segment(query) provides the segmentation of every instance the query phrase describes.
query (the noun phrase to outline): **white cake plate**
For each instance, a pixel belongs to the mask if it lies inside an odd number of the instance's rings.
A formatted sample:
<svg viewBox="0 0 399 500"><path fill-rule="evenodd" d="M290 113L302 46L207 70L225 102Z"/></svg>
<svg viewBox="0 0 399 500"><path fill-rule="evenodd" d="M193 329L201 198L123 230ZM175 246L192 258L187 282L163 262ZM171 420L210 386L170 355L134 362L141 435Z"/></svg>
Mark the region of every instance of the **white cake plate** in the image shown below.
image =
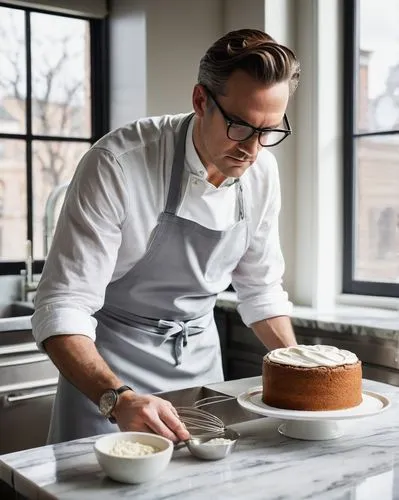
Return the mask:
<svg viewBox="0 0 399 500"><path fill-rule="evenodd" d="M378 414L390 407L391 403L387 397L371 391L363 391L362 395L363 399L362 403L355 407L343 410L323 411L310 411L288 410L272 407L263 403L262 398L262 386L252 388L245 392L240 394L237 398L238 403L244 408L249 411L256 414L286 420L278 429L281 434L293 438L307 440L319 440L334 439L342 436L345 430L343 425L339 425L338 421L362 418Z"/></svg>

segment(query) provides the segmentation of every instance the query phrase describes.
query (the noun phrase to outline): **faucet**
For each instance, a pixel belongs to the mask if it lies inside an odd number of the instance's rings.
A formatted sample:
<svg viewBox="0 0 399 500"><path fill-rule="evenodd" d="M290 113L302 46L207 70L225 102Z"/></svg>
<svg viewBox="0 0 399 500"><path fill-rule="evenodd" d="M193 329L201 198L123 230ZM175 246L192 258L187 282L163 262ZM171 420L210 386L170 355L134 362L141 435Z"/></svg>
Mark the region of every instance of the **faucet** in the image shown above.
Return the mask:
<svg viewBox="0 0 399 500"><path fill-rule="evenodd" d="M44 232L43 237L44 235L44 257L46 257L48 253L49 249L51 245L55 223L55 210L57 203L59 199L65 192L69 186L69 182L67 182L56 186L50 193L46 202L45 208L45 212L43 224Z"/></svg>
<svg viewBox="0 0 399 500"><path fill-rule="evenodd" d="M36 291L38 283L33 280L33 261L31 240L27 240L26 245L26 254L25 269L22 269L20 272L22 278L21 283L21 301L28 301L28 293Z"/></svg>
<svg viewBox="0 0 399 500"><path fill-rule="evenodd" d="M68 182L56 186L50 193L47 199L45 207L45 212L43 220L44 252L44 257L47 256L52 240L55 223L55 209L58 201L62 194L67 190L69 184ZM21 282L21 301L28 301L28 293L36 291L38 282L33 280L33 272L32 268L33 264L32 248L31 241L27 239L25 268L20 271L22 279Z"/></svg>
<svg viewBox="0 0 399 500"><path fill-rule="evenodd" d="M44 257L47 256L52 240L55 223L55 209L58 201L62 194L67 190L69 184L68 182L56 186L50 193L46 201L45 212L43 223L44 231ZM33 266L32 245L30 240L27 240L26 245L26 254L25 269L21 269L20 273L22 278L21 283L21 301L28 301L28 293L36 291L39 282L33 280Z"/></svg>

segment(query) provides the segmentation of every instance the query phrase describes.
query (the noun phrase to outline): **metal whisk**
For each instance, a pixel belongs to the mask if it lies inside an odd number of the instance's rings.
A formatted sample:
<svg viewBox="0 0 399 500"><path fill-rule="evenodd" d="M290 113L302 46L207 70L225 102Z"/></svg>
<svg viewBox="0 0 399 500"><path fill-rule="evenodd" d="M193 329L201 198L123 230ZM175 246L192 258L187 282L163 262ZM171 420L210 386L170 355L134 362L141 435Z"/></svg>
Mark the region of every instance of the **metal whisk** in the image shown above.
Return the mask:
<svg viewBox="0 0 399 500"><path fill-rule="evenodd" d="M220 394L221 395L212 396L203 398L194 402L193 407L198 408L202 408L202 407L215 404L220 403L231 400L235 400L236 398L237 397Z"/></svg>
<svg viewBox="0 0 399 500"><path fill-rule="evenodd" d="M212 435L216 436L224 433L226 428L222 420L218 417L202 409L194 407L176 407L180 419L185 425L192 436L197 438Z"/></svg>

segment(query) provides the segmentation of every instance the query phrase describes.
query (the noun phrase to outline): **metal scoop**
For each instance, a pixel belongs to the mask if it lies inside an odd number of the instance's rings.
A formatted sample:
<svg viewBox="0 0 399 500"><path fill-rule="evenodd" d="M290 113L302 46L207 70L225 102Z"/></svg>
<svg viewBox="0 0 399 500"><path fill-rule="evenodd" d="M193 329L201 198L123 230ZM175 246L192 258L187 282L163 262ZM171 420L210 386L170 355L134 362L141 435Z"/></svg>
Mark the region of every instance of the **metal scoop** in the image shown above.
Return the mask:
<svg viewBox="0 0 399 500"><path fill-rule="evenodd" d="M176 407L179 417L184 424L191 435L190 439L184 441L191 454L198 458L209 460L216 460L224 458L234 450L239 434L235 431L226 427L220 418L200 408L198 402L192 407ZM179 443L174 449L182 448L183 443Z"/></svg>

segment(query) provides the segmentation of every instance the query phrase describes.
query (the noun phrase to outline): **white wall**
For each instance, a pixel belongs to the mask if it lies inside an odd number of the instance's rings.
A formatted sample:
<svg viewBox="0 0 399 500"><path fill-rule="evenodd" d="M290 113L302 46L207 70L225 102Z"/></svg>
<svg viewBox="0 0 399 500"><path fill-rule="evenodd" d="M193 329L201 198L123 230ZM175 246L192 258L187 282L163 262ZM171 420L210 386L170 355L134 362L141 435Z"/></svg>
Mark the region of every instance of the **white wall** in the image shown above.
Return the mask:
<svg viewBox="0 0 399 500"><path fill-rule="evenodd" d="M111 107L111 124L113 128L142 116L191 111L191 95L193 86L196 82L199 60L211 43L223 34L223 0L201 0L201 2L188 2L184 0L112 0L110 9L111 77L110 89Z"/></svg>
<svg viewBox="0 0 399 500"><path fill-rule="evenodd" d="M196 82L199 61L211 43L222 35L222 25L223 21L221 0L204 0L198 1L176 0L146 0L147 32L147 110L149 115L154 115L181 112L188 112L192 110L191 97L193 87Z"/></svg>
<svg viewBox="0 0 399 500"><path fill-rule="evenodd" d="M146 32L146 16L144 0L113 0L111 4L110 32L110 124L112 129L134 120L147 114L147 55Z"/></svg>
<svg viewBox="0 0 399 500"><path fill-rule="evenodd" d="M264 30L265 20L265 8L266 0L248 0L244 2L241 0L223 0L223 28L225 33L229 31L245 28L252 28Z"/></svg>

